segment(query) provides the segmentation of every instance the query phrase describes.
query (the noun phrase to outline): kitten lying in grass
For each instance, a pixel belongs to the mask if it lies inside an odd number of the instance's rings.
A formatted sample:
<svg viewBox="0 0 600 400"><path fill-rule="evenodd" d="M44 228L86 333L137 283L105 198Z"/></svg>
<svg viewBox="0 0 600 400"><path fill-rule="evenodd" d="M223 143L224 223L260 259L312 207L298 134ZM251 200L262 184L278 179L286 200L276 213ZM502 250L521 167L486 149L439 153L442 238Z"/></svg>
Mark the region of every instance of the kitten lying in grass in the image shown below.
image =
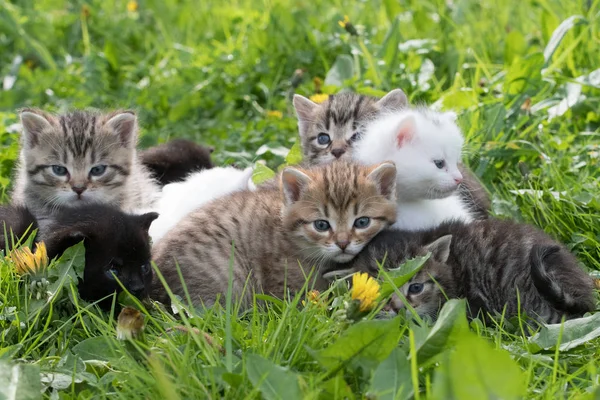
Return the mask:
<svg viewBox="0 0 600 400"><path fill-rule="evenodd" d="M24 109L20 114L23 129L21 154L16 176L15 188L12 197L13 204L27 206L36 217L48 216L58 209L78 207L87 204L109 204L127 211L150 207L156 200L159 194L159 188L139 161L136 153L137 131L137 118L132 112L124 111L102 114L89 111L77 111L55 116L36 109Z"/></svg>
<svg viewBox="0 0 600 400"><path fill-rule="evenodd" d="M232 167L220 167L193 173L183 181L169 184L164 187L160 198L155 209L159 214L158 219L152 223L149 231L154 245L171 229L179 223L186 215L215 199L237 191L247 190L252 174L251 167L243 170Z"/></svg>
<svg viewBox="0 0 600 400"><path fill-rule="evenodd" d="M281 176L281 190L240 191L216 200L189 214L153 247L153 258L170 288L175 294L185 297L184 290L177 271L178 264L194 304L213 305L219 297L223 299L227 290L230 260L233 253L233 293L235 298L243 300L247 307L251 302L253 289L281 297L286 293L286 288L294 292L301 290L311 269L317 268L317 287L324 287L319 270L325 263L350 261L379 232L395 221L395 166L391 163L383 163L376 166L362 166L341 161L312 169L285 168ZM152 297L164 303L170 300L160 280L154 279ZM243 291L247 280L250 287ZM232 254L232 242L235 247Z"/></svg>
<svg viewBox="0 0 600 400"><path fill-rule="evenodd" d="M400 111L382 116L369 125L365 134L355 145L353 156L357 161L367 165L373 164L386 160L393 160L397 166L398 216L393 228L411 230L431 228L448 219L456 219L469 222L474 219L468 205L457 191L464 178L458 167L464 139L460 130L456 124L454 114L435 112L425 108L406 108Z"/></svg>
<svg viewBox="0 0 600 400"><path fill-rule="evenodd" d="M396 231L392 230L383 232L376 237L352 263L339 267L345 269L334 274L341 274L357 270L378 274L377 260L385 260L384 268L395 268L408 259L431 252L431 257L410 281L399 290L421 317L430 317L435 320L439 311L448 298L464 298L468 301L470 317L476 317L481 311L484 315L505 312L506 317L516 316L521 311L543 323L558 323L563 316L567 319L578 317L595 309L596 302L592 278L579 266L575 257L563 246L538 229L526 224L493 219L489 219L468 224L458 221L447 222L434 229L418 232ZM397 310L404 308L404 302L395 294L390 304Z"/></svg>
<svg viewBox="0 0 600 400"><path fill-rule="evenodd" d="M358 143L366 139L377 144L382 134L391 128L385 125L389 122L387 115L412 110L403 91L395 88L380 100L354 93L346 92L330 96L328 100L321 104L317 104L299 95L294 95L294 104L298 118L299 132L306 165L312 165L330 162L339 159L347 159L355 156ZM459 164L458 169L463 178L457 192L472 217L479 219L486 218L491 208L491 203L487 191L469 169ZM444 131L434 134L440 128L432 123L426 125L434 130L429 132L430 146L438 146L437 140L444 137ZM367 157L376 159L375 163L385 161L386 154L390 153L390 148L376 149L381 152ZM398 166L400 173L405 167L407 172L417 169L416 165ZM416 163L420 162L418 152L412 158ZM421 114L427 118L424 108ZM367 146L375 148L374 144L366 145ZM269 187L264 183L261 187ZM378 134L374 138L371 134ZM432 117L437 114L432 112Z"/></svg>
<svg viewBox="0 0 600 400"><path fill-rule="evenodd" d="M192 141L184 139L173 139L163 144L149 148L140 152L139 157L142 163L151 173L154 178L157 179L161 186L185 180L188 175L195 172L213 167L210 156L214 149L203 146L197 144Z"/></svg>
<svg viewBox="0 0 600 400"><path fill-rule="evenodd" d="M152 279L150 248L148 230L151 222L158 216L155 212L142 215L129 215L113 207L102 205L85 205L76 208L60 210L41 226L27 209L22 207L6 206L0 207L1 249L6 251L5 240L11 245L11 229L15 238L21 238L29 228L29 233L39 228L35 242L45 242L49 259L59 256L68 248L83 241L85 249L85 264L83 280L77 286L82 299L92 302L122 291L116 277L130 293L140 298L147 297ZM104 308L110 308L113 299L109 298L99 303ZM4 225L9 237L4 237Z"/></svg>

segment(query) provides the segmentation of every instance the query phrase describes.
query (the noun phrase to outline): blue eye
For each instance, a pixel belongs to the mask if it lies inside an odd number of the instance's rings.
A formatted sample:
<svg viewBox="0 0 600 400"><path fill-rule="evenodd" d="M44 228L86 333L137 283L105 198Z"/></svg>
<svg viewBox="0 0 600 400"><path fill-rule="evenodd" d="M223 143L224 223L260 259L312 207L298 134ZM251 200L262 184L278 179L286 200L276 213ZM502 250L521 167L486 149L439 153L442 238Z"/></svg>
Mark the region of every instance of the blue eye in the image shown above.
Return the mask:
<svg viewBox="0 0 600 400"><path fill-rule="evenodd" d="M433 161L437 168L440 169L444 168L446 164L444 160L435 160Z"/></svg>
<svg viewBox="0 0 600 400"><path fill-rule="evenodd" d="M408 293L414 295L420 294L423 290L424 288L424 284L422 283L414 283L410 284L408 289Z"/></svg>
<svg viewBox="0 0 600 400"><path fill-rule="evenodd" d="M327 221L323 220L318 220L313 223L313 224L316 230L322 232L329 230L330 226L330 225Z"/></svg>
<svg viewBox="0 0 600 400"><path fill-rule="evenodd" d="M145 263L147 264L143 264L141 268L143 276L144 275L149 275L147 274L151 273L151 267L149 263Z"/></svg>
<svg viewBox="0 0 600 400"><path fill-rule="evenodd" d="M114 281L116 277L119 277L119 270L113 267L105 272L106 276L110 279Z"/></svg>
<svg viewBox="0 0 600 400"><path fill-rule="evenodd" d="M106 170L107 166L105 165L98 165L93 167L92 167L90 171L90 175L95 176L101 176Z"/></svg>
<svg viewBox="0 0 600 400"><path fill-rule="evenodd" d="M55 175L60 176L66 176L68 172L67 168L63 166L57 165L52 165L52 171Z"/></svg>
<svg viewBox="0 0 600 400"><path fill-rule="evenodd" d="M359 229L363 229L369 226L370 224L370 218L368 217L361 217L357 219L356 219L354 223L354 227Z"/></svg>
<svg viewBox="0 0 600 400"><path fill-rule="evenodd" d="M351 142L353 142L359 139L360 138L360 134L361 133L357 132L355 133L354 133L350 139Z"/></svg>
<svg viewBox="0 0 600 400"><path fill-rule="evenodd" d="M326 133L320 133L317 137L318 144L322 145L326 145L330 143L331 141L330 136Z"/></svg>

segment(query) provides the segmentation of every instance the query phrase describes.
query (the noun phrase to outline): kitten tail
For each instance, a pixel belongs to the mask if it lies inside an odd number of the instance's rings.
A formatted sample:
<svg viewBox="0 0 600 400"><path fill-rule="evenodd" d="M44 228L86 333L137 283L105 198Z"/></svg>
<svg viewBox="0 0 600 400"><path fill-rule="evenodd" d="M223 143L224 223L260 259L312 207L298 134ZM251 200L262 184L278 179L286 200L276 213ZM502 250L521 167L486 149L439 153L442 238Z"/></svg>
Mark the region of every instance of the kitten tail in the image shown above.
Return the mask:
<svg viewBox="0 0 600 400"><path fill-rule="evenodd" d="M565 255L560 246L534 245L531 251L530 258L532 279L535 286L542 297L557 309L573 315L582 315L594 309L593 299L587 299L581 294L587 283L583 279L580 283L577 275L570 278L557 276L561 269L568 264L573 263Z"/></svg>

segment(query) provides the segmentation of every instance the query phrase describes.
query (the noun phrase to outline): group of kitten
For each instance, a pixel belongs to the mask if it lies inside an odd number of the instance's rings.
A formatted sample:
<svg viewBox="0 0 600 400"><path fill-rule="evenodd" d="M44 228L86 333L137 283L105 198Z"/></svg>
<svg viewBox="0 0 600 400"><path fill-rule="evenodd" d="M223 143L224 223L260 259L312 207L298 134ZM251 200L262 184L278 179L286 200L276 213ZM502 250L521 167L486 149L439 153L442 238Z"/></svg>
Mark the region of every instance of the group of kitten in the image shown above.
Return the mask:
<svg viewBox="0 0 600 400"><path fill-rule="evenodd" d="M0 217L16 236L22 236L29 227L38 228L37 241L44 241L52 258L83 239L87 262L79 289L82 298L110 305L110 294L120 291L119 282L136 297L149 296L163 303L170 302L163 280L174 294L185 297L186 289L195 305L213 305L225 296L233 259L233 294L247 306L256 290L281 297L302 290L309 278L311 288L326 289L331 279L359 271L378 275L378 262L391 269L416 256L432 253L423 268L391 298L390 305L396 313L410 304L420 316L435 318L447 298L466 298L472 316L505 313L510 316L522 312L544 323L577 317L595 309L594 283L567 248L533 226L491 218L489 195L472 173L459 162L464 139L453 114L410 105L403 91L397 89L378 99L348 92L333 95L319 105L300 95L293 96L304 158L301 166L287 167L273 179L257 186L251 182L252 168L213 167L208 149L185 140L177 140L137 153L137 116L125 111L103 114L79 110L57 116L33 109L21 110L22 148L12 203L0 211ZM150 260L155 262L161 276L153 275Z"/></svg>

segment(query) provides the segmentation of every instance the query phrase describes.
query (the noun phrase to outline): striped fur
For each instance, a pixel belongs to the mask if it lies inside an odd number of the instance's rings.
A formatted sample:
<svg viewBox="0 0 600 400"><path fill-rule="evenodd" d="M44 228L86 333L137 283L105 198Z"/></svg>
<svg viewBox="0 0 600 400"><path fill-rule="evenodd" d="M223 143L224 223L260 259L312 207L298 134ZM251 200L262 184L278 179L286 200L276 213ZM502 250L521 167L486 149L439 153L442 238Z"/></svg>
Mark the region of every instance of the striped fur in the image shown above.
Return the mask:
<svg viewBox="0 0 600 400"><path fill-rule="evenodd" d="M177 262L194 303L211 305L227 291L228 268L234 242L235 247L233 262L233 288L235 296L249 302L252 290L262 291L281 297L288 287L294 293L302 288L311 269L334 260L349 260L360 251L369 240L395 220L395 167L390 163L367 167L341 162L309 169L286 168L281 179L281 190L242 191L215 200L190 214L167 234L153 249L153 258L174 293L183 296L184 291L177 272ZM153 297L163 302L169 300L161 283L157 279L153 286ZM359 217L371 217L371 223L361 230L353 225ZM326 220L332 228L320 233L313 223L318 220ZM251 287L241 296L247 279ZM324 282L317 277L317 288Z"/></svg>
<svg viewBox="0 0 600 400"><path fill-rule="evenodd" d="M22 146L14 191L12 197L13 203L17 205L25 205L31 209L33 213L47 215L61 207L76 207L84 204L99 203L112 205L128 211L150 207L159 194L159 189L144 168L137 159L135 146L137 141L137 121L133 112L121 111L105 114L88 111L75 111L55 116L36 109L26 109L21 111L21 120L23 127ZM92 175L92 167L105 166L105 171L101 174ZM66 168L66 174L57 174L53 166Z"/></svg>
<svg viewBox="0 0 600 400"><path fill-rule="evenodd" d="M515 316L521 310L541 322L550 323L559 322L563 316L568 319L581 316L586 312L594 310L596 301L591 277L580 268L576 259L566 248L538 229L530 225L489 218L467 224L460 222L447 222L434 229L420 232L386 231L377 236L353 262L351 268L378 274L376 261L386 257L386 268L394 268L409 258L431 251L432 256L426 264L400 291L421 316L429 316L434 319L447 298L466 298L470 309L470 314L473 318L481 311L484 315L505 312L507 317ZM414 283L424 283L424 290L418 294L409 294L409 286ZM404 305L397 297L391 301L398 309Z"/></svg>
<svg viewBox="0 0 600 400"><path fill-rule="evenodd" d="M353 142L359 138L368 122L376 118L379 113L384 110L391 111L404 107L407 103L406 95L401 90L397 89L380 99L349 92L345 92L330 96L323 104L317 104L302 96L294 95L294 105L298 118L299 132L305 161L312 165L326 163L338 159L348 159ZM317 136L322 133L328 134L330 142L326 144L319 144Z"/></svg>

